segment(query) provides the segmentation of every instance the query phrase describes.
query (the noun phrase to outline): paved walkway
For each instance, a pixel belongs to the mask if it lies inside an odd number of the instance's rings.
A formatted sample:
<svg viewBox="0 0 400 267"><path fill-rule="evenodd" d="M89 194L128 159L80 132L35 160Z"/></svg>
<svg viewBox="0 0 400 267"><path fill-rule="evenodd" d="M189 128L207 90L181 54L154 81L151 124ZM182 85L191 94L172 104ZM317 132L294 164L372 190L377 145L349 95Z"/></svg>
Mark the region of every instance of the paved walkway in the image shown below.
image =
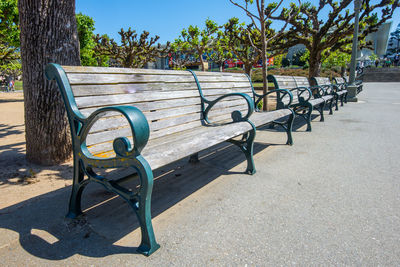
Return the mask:
<svg viewBox="0 0 400 267"><path fill-rule="evenodd" d="M275 145L285 143L284 134L265 130L258 132L255 159L257 173L253 176L241 174L245 167L241 152L232 146L220 146L217 151L208 151L199 164L175 163L173 172L166 169L159 171L153 195L153 223L158 241L162 247L149 258L132 253L141 240L136 219L128 206L99 187L91 186L85 194L86 219L75 223L64 220L69 187L31 199L17 205L0 210L0 266L7 266L172 266L243 266L312 265L400 266L400 186L399 171L400 147L399 143L400 83L369 83L359 97L360 102L347 104L332 116L326 116L326 122L313 121L313 133L304 132L305 126L300 127L294 134L295 146Z"/></svg>

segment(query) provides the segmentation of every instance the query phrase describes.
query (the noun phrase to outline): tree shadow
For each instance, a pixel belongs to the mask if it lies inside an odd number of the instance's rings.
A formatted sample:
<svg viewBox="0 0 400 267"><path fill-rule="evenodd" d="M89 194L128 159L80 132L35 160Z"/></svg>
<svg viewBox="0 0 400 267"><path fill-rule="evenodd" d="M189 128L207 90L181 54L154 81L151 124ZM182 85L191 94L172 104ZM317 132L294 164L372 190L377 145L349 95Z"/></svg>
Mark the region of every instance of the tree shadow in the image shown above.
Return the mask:
<svg viewBox="0 0 400 267"><path fill-rule="evenodd" d="M56 260L65 259L77 254L92 257L103 257L108 255L128 253L135 253L136 248L130 245L139 245L140 241L138 233L139 224L133 210L119 197L107 191L97 183L91 183L85 190L82 204L85 214L78 219L72 220L64 218L66 212L70 190L70 186L42 195L0 210L0 228L18 233L18 240L23 249L32 255L43 259ZM245 167L245 156L235 145L224 143L200 153L200 163L189 163L186 158L154 171L154 186L152 200L152 218L156 217L171 207L216 179L222 175L243 174ZM266 149L273 144L258 143L254 144L254 155ZM129 246L117 244L117 242L128 235ZM139 182L135 180L126 182L128 186L135 187ZM157 236L157 224L153 225ZM1 242L7 241L0 241L0 247L5 246Z"/></svg>
<svg viewBox="0 0 400 267"><path fill-rule="evenodd" d="M0 103L15 102L24 102L24 99L15 99L11 98L9 99L5 98L1 98L3 99L0 99Z"/></svg>
<svg viewBox="0 0 400 267"><path fill-rule="evenodd" d="M25 126L23 124L19 125L12 125L0 124L0 138L2 138L6 136L11 135L23 134L25 132L22 130L18 128Z"/></svg>

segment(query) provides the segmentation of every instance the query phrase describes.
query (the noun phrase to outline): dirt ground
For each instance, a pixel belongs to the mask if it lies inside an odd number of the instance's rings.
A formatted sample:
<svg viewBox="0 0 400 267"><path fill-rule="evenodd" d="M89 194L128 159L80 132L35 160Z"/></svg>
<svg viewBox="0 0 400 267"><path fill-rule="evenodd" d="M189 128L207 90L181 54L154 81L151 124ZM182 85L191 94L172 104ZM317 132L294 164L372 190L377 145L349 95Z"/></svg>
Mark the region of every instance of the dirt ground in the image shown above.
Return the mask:
<svg viewBox="0 0 400 267"><path fill-rule="evenodd" d="M11 93L0 92L0 209L14 205L37 196L38 196L72 184L72 162L68 162L58 166L46 167L36 165L30 163L25 160L25 155L26 151L25 146L24 107L23 96L23 92L9 92Z"/></svg>

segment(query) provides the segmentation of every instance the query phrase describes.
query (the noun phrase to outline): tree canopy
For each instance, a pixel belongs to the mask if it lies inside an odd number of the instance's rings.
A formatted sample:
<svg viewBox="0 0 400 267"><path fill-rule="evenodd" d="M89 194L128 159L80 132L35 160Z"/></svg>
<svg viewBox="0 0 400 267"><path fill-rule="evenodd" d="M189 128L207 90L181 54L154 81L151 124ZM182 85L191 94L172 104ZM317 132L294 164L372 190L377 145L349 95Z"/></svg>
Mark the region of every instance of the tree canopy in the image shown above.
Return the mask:
<svg viewBox="0 0 400 267"><path fill-rule="evenodd" d="M297 44L304 44L310 53L309 67L310 65L309 74L310 77L319 75L322 59L324 57L328 57L330 53L339 50L346 51L347 45L352 43L352 39L354 28L354 18L355 14L352 0L341 0L337 2L330 0L320 0L318 5L314 5L310 2L303 3L299 6L292 6L296 11L296 15L291 17L285 12L286 8L283 8L282 13L277 16L271 16L272 19L283 21L290 24L290 28L281 38L279 47L281 51ZM377 30L385 22L392 17L394 11L399 5L399 0L381 0L373 2L372 0L363 0L360 15L360 31L359 40L363 41L368 34ZM329 11L327 19L322 18L326 12L327 8Z"/></svg>
<svg viewBox="0 0 400 267"><path fill-rule="evenodd" d="M213 21L208 18L205 22L205 28L201 30L198 26L190 25L186 30L186 28L182 30L180 36L176 39L174 43L174 47L178 50L187 51L193 51L196 58L200 62L202 70L205 71L205 63L203 57L207 53L211 52L211 48L215 39L215 34L217 33L219 26Z"/></svg>
<svg viewBox="0 0 400 267"><path fill-rule="evenodd" d="M20 57L19 46L20 48L20 43L19 16L17 4L17 0L0 0L0 72L6 75L14 75L20 73L21 65L19 61Z"/></svg>
<svg viewBox="0 0 400 267"><path fill-rule="evenodd" d="M145 30L139 37L135 30L130 28L126 31L121 28L120 32L118 32L121 38L121 46L114 39L110 39L107 35L101 35L97 34L94 38L96 45L94 48L96 55L101 56L108 56L116 61L118 65L128 68L138 68L143 67L146 63L154 61L158 57L164 57L169 50L170 45L168 42L164 48L159 44L155 45L159 38L159 36L149 37L150 33Z"/></svg>

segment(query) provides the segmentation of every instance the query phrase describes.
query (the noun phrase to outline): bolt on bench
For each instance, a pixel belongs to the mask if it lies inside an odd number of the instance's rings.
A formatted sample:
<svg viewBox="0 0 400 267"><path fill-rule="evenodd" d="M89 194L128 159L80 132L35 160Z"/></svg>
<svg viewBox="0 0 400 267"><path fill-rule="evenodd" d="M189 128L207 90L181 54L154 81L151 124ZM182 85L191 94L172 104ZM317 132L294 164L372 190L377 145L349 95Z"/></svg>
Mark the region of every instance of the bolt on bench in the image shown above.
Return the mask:
<svg viewBox="0 0 400 267"><path fill-rule="evenodd" d="M256 132L255 126L249 119L254 110L254 101L248 94L239 93L244 89L237 85L243 82L242 75L234 74L226 75L225 84L218 83L217 77L203 75L201 79L208 86L199 87L199 83L193 73L186 71L177 71L67 66L48 64L46 68L46 75L49 80L56 80L65 104L70 125L73 148L74 176L67 217L74 218L82 214L81 205L82 192L89 182L95 182L103 185L105 189L120 196L132 207L138 218L142 236L141 243L137 250L141 253L148 256L159 248L154 235L151 218L151 198L153 183L153 170L189 156L223 142L228 141L240 147L247 160L246 173L251 174L255 173L253 158L253 145ZM96 172L96 168L128 168L132 168L132 174L117 180L108 179ZM264 115L265 124L283 116L292 115L290 110L281 110ZM139 176L140 188L133 190L122 186L121 181ZM290 117L287 123L291 124Z"/></svg>

